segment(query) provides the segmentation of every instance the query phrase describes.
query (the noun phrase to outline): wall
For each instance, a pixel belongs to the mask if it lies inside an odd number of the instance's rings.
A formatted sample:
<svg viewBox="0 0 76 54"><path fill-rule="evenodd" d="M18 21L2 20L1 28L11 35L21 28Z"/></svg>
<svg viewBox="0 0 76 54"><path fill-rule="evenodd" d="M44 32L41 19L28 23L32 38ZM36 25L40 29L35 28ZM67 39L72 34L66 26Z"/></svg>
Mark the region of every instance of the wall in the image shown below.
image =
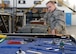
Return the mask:
<svg viewBox="0 0 76 54"><path fill-rule="evenodd" d="M18 0L10 0L10 7L16 6L16 7L20 7L20 8L33 7L34 6L34 0L29 1L29 0L25 0L26 1L26 4L18 4ZM45 4L48 0L43 1L41 4L38 5L36 7L46 7L46 5ZM14 5L13 5L13 1L14 1ZM17 3L17 4L16 3ZM16 5L17 5L17 6Z"/></svg>
<svg viewBox="0 0 76 54"><path fill-rule="evenodd" d="M0 4L1 2L1 0L0 0Z"/></svg>
<svg viewBox="0 0 76 54"><path fill-rule="evenodd" d="M72 15L72 25L76 25L76 14L74 15Z"/></svg>

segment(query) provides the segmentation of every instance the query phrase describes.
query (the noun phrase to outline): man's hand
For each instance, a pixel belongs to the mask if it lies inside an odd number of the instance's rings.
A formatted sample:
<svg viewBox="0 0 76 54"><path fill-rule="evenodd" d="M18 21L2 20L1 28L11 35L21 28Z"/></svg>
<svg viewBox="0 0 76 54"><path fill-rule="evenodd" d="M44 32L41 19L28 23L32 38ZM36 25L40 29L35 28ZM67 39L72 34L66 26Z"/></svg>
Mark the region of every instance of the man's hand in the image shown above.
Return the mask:
<svg viewBox="0 0 76 54"><path fill-rule="evenodd" d="M54 28L51 32L52 35L62 36L62 34L58 34L57 30L55 29Z"/></svg>
<svg viewBox="0 0 76 54"><path fill-rule="evenodd" d="M47 25L45 21L44 24L45 25Z"/></svg>
<svg viewBox="0 0 76 54"><path fill-rule="evenodd" d="M52 35L56 35L56 30L54 28L51 32Z"/></svg>

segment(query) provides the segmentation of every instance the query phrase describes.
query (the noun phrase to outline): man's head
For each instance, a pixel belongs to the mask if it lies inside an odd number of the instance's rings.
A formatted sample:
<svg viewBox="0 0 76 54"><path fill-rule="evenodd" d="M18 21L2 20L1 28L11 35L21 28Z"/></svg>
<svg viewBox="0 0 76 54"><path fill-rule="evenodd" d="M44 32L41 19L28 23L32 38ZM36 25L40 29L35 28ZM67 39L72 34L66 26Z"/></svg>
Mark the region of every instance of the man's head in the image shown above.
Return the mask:
<svg viewBox="0 0 76 54"><path fill-rule="evenodd" d="M48 11L52 12L53 11L55 10L56 6L55 5L55 1L48 1L46 4Z"/></svg>

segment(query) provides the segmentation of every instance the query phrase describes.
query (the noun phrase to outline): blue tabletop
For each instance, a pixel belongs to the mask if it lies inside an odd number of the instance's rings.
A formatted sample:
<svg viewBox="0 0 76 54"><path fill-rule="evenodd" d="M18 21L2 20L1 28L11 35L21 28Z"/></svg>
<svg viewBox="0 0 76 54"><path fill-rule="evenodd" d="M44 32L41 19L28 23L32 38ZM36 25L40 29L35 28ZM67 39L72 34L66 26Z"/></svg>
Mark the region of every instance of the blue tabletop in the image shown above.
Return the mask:
<svg viewBox="0 0 76 54"><path fill-rule="evenodd" d="M26 54L35 54L31 52L28 52L28 50L37 52L41 52L43 54L63 54L61 53L70 54L76 54L76 46L74 42L73 44L73 42L66 39L64 39L65 43L64 41L64 50L60 50L59 47L59 43L58 43L60 40L61 39L51 38L36 38L35 41L24 44L8 44L8 41L10 40L6 40L1 43L0 44L0 54L16 54L16 52L21 48L24 52L25 50ZM16 40L21 41L24 39L19 39L21 38L17 39L11 39L15 41ZM57 43L55 44L52 44L52 40L53 40ZM47 49L50 48L52 49Z"/></svg>

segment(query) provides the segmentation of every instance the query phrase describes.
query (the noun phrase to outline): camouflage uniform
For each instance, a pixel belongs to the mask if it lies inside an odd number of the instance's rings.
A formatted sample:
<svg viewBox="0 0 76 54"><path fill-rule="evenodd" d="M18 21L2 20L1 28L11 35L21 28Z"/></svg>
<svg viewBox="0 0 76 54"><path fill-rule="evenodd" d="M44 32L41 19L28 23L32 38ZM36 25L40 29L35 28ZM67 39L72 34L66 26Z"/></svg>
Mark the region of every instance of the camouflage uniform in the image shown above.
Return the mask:
<svg viewBox="0 0 76 54"><path fill-rule="evenodd" d="M64 12L60 10L56 9L52 12L46 12L46 15L45 13L44 18L48 26L49 25L51 29L51 30L56 29L58 34L65 34L66 33L65 28L65 19Z"/></svg>

